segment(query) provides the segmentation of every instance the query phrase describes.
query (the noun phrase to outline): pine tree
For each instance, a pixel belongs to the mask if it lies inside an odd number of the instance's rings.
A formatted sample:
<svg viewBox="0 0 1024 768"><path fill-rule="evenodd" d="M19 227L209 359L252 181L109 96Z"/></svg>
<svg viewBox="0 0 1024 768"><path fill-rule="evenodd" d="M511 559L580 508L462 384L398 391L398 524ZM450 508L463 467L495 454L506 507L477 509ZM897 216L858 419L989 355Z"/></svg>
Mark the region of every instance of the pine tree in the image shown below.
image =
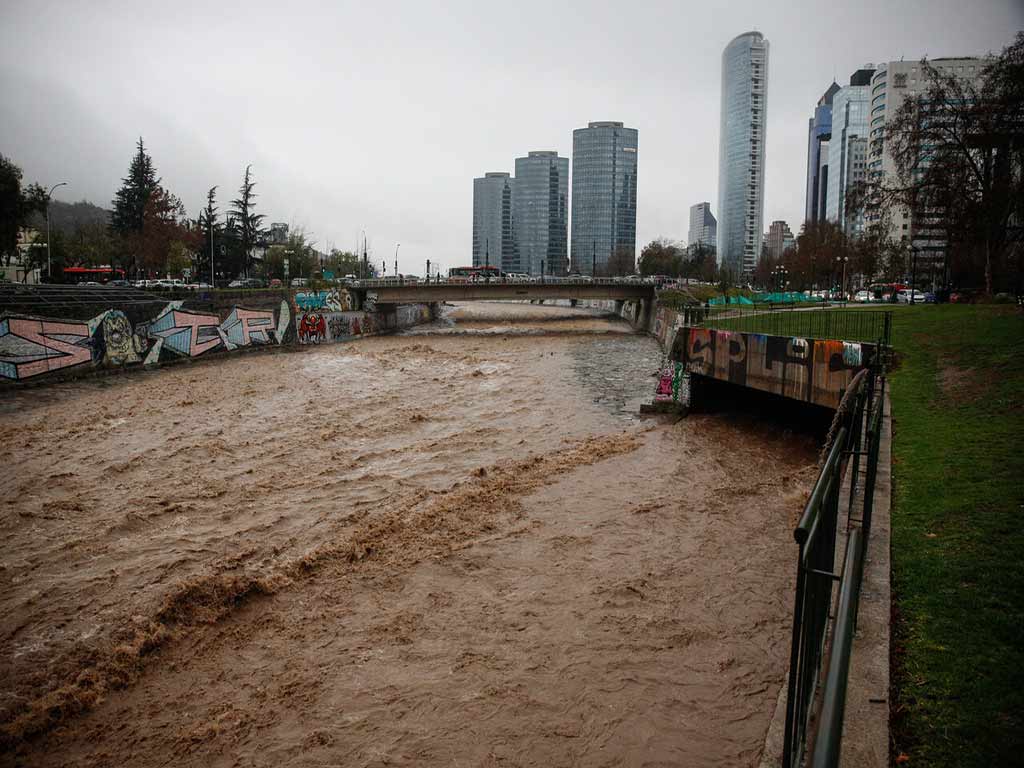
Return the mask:
<svg viewBox="0 0 1024 768"><path fill-rule="evenodd" d="M140 136L137 145L137 151L130 165L128 176L122 180L122 187L118 190L112 203L111 228L120 235L127 236L141 233L144 223L146 206L150 197L159 186L161 180L157 177L152 159L145 151L143 140Z"/></svg>
<svg viewBox="0 0 1024 768"><path fill-rule="evenodd" d="M251 172L251 164L246 169L243 184L239 191L240 197L232 202L232 211L237 224L243 271L247 276L251 268L252 250L261 235L261 227L264 215L254 213L256 195L253 191L256 183L252 181Z"/></svg>
<svg viewBox="0 0 1024 768"><path fill-rule="evenodd" d="M218 222L218 211L215 198L217 186L208 190L207 205L200 213L198 221L199 229L203 234L204 240L201 251L202 257L198 266L200 281L211 275L211 259L215 259L216 250L219 246L221 228Z"/></svg>

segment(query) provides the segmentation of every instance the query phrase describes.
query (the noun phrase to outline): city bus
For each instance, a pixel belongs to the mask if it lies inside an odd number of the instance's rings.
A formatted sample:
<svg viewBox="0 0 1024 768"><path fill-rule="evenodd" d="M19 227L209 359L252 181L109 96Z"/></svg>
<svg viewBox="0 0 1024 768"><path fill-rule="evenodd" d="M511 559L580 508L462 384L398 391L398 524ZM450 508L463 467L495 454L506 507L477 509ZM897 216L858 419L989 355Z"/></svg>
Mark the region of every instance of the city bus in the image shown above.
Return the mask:
<svg viewBox="0 0 1024 768"><path fill-rule="evenodd" d="M491 279L500 279L501 275L501 270L495 266L462 266L460 267L454 267L449 269L449 280L455 282L476 282Z"/></svg>
<svg viewBox="0 0 1024 768"><path fill-rule="evenodd" d="M125 277L125 270L108 266L100 266L98 267L66 267L63 271L65 282L74 283L97 282L102 284L114 279L123 280Z"/></svg>

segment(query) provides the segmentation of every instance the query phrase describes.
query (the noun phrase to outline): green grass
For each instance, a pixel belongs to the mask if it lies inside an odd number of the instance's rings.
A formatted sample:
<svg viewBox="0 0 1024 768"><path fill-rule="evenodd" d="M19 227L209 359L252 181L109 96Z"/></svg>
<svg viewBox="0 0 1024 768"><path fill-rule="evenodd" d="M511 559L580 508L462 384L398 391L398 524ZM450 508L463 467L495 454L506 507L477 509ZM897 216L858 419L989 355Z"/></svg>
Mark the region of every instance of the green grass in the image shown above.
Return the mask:
<svg viewBox="0 0 1024 768"><path fill-rule="evenodd" d="M1024 756L1024 450L1024 317L1016 308L992 306L920 306L894 311L893 342L900 362L890 377L894 419L894 481L892 523L892 564L894 607L893 727L894 755L910 757L906 765L977 766L1020 764Z"/></svg>
<svg viewBox="0 0 1024 768"><path fill-rule="evenodd" d="M765 334L851 341L875 342L883 335L885 307L875 307L871 309L853 307L849 308L809 309L805 306L771 308L759 305L752 307L733 307L711 308L711 313L704 325L709 328Z"/></svg>

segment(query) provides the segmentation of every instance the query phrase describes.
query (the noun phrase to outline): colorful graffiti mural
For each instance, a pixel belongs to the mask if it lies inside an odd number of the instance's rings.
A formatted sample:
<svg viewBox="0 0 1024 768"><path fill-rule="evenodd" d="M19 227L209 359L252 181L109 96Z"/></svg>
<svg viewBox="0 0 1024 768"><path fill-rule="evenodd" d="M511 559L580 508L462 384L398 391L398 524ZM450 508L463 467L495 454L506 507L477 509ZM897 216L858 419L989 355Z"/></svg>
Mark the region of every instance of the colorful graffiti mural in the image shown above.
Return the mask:
<svg viewBox="0 0 1024 768"><path fill-rule="evenodd" d="M295 292L294 301L296 312L318 310L333 312L351 311L354 307L351 295L346 288L334 288L330 290L319 291Z"/></svg>
<svg viewBox="0 0 1024 768"><path fill-rule="evenodd" d="M654 398L656 402L688 403L688 391L685 367L681 361L669 361L667 365L663 367L659 375L659 379Z"/></svg>
<svg viewBox="0 0 1024 768"><path fill-rule="evenodd" d="M183 309L181 300L168 303L152 320L137 324L134 329L123 310L111 309L86 322L27 317L9 316L0 320L0 379L19 380L78 366L109 367L159 363L164 354L181 357L195 357L219 349L230 350L240 347L283 343L292 318L288 302L282 302L276 318L273 310L234 307L222 322L217 315Z"/></svg>
<svg viewBox="0 0 1024 768"><path fill-rule="evenodd" d="M808 339L696 328L689 328L684 361L689 372L833 408L837 407L846 386L868 357L863 349L870 346L839 341Z"/></svg>
<svg viewBox="0 0 1024 768"><path fill-rule="evenodd" d="M186 308L183 301L168 302L154 317L133 325L123 310L109 309L88 321L44 318L15 315L0 317L0 380L20 381L45 374L74 368L119 367L154 364L180 357L194 358L217 351L229 351L239 348L291 343L314 344L333 342L430 321L432 317L429 305L401 305L386 313L358 312L303 311L294 315L295 332L289 333L293 318L291 301L281 301L278 309L233 307L222 316L211 312ZM335 298L321 297L323 303L344 306L349 299L334 290Z"/></svg>
<svg viewBox="0 0 1024 768"><path fill-rule="evenodd" d="M331 312L309 311L296 315L296 326L299 344L310 344L331 343L348 340L354 337L373 334L392 329L429 322L433 319L429 305L418 304L414 305L400 305L390 312Z"/></svg>
<svg viewBox="0 0 1024 768"><path fill-rule="evenodd" d="M88 364L93 361L93 339L88 323L13 317L0 320L0 376L10 379L22 379L78 365Z"/></svg>

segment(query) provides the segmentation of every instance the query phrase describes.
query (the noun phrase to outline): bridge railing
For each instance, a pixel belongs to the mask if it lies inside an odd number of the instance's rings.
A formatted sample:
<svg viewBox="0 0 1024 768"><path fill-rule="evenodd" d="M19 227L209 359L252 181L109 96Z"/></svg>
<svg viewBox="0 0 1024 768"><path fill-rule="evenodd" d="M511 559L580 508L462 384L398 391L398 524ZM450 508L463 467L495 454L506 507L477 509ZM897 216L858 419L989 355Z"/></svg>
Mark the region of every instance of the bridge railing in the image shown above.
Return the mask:
<svg viewBox="0 0 1024 768"><path fill-rule="evenodd" d="M412 280L401 278L362 279L349 282L351 287L364 289L404 287L470 285L476 286L495 285L521 285L525 286L554 285L604 285L630 287L645 287L654 288L653 284L638 279L574 277L568 276L538 276L531 279L496 277L476 279L464 278L450 278L439 276L433 278Z"/></svg>
<svg viewBox="0 0 1024 768"><path fill-rule="evenodd" d="M880 342L887 346L891 343L892 310L853 309L827 306L785 305L764 305L751 307L715 307L693 306L680 309L695 320L697 325L718 330L730 330L771 335L867 342Z"/></svg>
<svg viewBox="0 0 1024 768"><path fill-rule="evenodd" d="M838 765L845 707L846 688L863 568L864 553L869 539L883 415L885 379L876 368L863 370L851 383L838 410L822 468L793 536L799 545L782 766L789 768L810 764L816 768ZM849 476L847 511L847 539L843 563L838 573L834 572L843 486L845 476ZM820 677L826 656L829 661L824 679ZM806 746L811 745L809 764L805 759ZM833 605L834 588L838 583L838 598ZM834 620L829 619L835 605Z"/></svg>

